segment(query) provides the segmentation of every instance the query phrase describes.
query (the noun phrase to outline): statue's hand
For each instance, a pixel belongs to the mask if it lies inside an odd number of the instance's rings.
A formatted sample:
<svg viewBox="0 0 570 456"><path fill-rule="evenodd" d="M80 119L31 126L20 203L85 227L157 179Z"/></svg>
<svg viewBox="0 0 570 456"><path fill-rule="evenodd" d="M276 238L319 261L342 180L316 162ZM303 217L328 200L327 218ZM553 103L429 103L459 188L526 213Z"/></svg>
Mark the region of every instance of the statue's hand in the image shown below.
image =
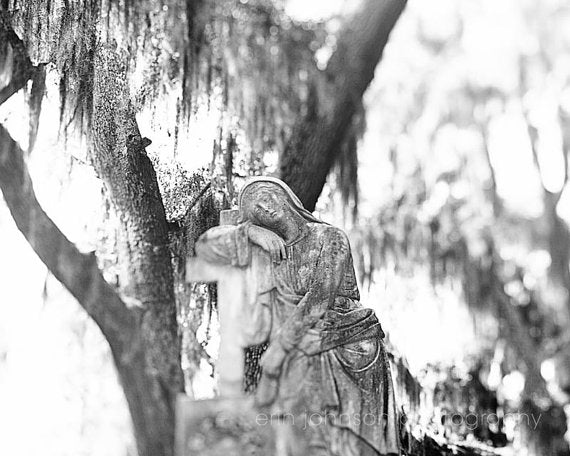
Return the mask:
<svg viewBox="0 0 570 456"><path fill-rule="evenodd" d="M279 343L270 344L268 348L261 358L260 364L263 370L263 374L269 377L275 378L279 376L281 372L282 366L287 353Z"/></svg>
<svg viewBox="0 0 570 456"><path fill-rule="evenodd" d="M255 395L255 403L257 407L264 408L268 407L275 402L278 395L279 384L277 378L262 377L257 388Z"/></svg>
<svg viewBox="0 0 570 456"><path fill-rule="evenodd" d="M273 262L277 263L286 258L286 253L285 244L282 238L271 230L255 225L251 225L248 229L248 236L251 241L252 242L260 247L267 252L268 252Z"/></svg>
<svg viewBox="0 0 570 456"><path fill-rule="evenodd" d="M279 377L286 354L285 351L279 343L272 343L268 348L261 358L260 364L263 370L263 374L256 392L255 400L257 407L268 407L274 402L277 397L279 386Z"/></svg>

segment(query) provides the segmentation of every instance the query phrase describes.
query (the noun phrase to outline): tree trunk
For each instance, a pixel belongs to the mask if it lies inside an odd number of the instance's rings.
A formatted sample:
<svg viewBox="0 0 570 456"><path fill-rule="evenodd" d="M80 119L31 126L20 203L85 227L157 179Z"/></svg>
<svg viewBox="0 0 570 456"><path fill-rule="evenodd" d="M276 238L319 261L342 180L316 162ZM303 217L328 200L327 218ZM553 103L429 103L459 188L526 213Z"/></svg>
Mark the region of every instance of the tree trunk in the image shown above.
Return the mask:
<svg viewBox="0 0 570 456"><path fill-rule="evenodd" d="M363 94L374 77L374 73L390 34L405 5L405 0L366 0L363 5L361 11L348 21L338 37L337 49L331 57L322 76L327 87L324 95L320 95L311 101L307 114L299 119L281 157L280 170L281 177L299 197L307 209L313 211L328 174L361 102Z"/></svg>
<svg viewBox="0 0 570 456"><path fill-rule="evenodd" d="M174 402L176 394L183 391L183 377L180 365L180 349L166 216L153 167L145 152L149 141L141 137L130 102L124 60L113 50L103 45L96 54L93 103L93 128L91 134L92 160L98 174L103 180L109 197L119 218L119 261L124 266L120 284L122 292L142 309L141 336L142 352L127 362L115 358L130 409L140 456L170 455L173 451L174 433Z"/></svg>

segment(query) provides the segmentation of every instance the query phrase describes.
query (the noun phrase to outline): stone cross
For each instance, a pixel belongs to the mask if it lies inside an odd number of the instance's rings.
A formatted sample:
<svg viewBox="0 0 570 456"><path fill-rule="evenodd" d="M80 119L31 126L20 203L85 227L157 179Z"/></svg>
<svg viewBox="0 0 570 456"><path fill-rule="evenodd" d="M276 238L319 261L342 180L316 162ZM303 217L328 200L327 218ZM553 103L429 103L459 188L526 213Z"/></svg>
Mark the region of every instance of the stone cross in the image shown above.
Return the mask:
<svg viewBox="0 0 570 456"><path fill-rule="evenodd" d="M259 416L253 404L253 399L244 395L244 350L247 346L248 322L244 321L245 307L252 302L251 292L256 289L256 277L251 277L263 267L263 257L253 252L253 261L256 266L253 270L210 262L200 257L192 257L187 260L186 282L216 282L218 289L218 313L220 329L220 344L216 366L218 374L219 397L206 400L194 400L183 394L179 396L176 408L176 456L187 456L199 454L205 456L239 456L246 454L253 456L289 456L289 453L277 452L276 435L272 426L259 421ZM225 210L220 213L220 225L237 225L239 210Z"/></svg>
<svg viewBox="0 0 570 456"><path fill-rule="evenodd" d="M216 365L218 373L220 395L226 398L243 396L244 358L244 350L246 346L241 326L239 322L242 317L241 313L247 298L246 273L243 269L228 265L222 265L209 262L202 258L196 257L191 257L187 260L186 277L187 282L217 282L217 298L220 329L220 343L218 359ZM237 224L238 210L223 210L220 214L220 224Z"/></svg>

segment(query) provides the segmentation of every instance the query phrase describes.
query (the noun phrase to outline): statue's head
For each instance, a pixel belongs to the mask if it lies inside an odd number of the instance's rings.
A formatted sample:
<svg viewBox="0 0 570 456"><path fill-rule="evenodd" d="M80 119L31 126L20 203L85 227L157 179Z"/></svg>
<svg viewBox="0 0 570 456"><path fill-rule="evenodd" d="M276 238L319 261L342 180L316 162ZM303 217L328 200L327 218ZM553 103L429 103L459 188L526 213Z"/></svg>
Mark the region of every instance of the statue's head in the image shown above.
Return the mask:
<svg viewBox="0 0 570 456"><path fill-rule="evenodd" d="M240 200L240 208L242 219L251 221L255 224L272 229L276 229L283 224L287 217L291 217L294 212L286 195L282 189L274 183L260 181L247 186L242 193Z"/></svg>
<svg viewBox="0 0 570 456"><path fill-rule="evenodd" d="M276 229L289 217L300 217L303 221L321 222L304 208L302 204L298 198L288 186L282 181L276 178L268 177L256 177L249 180L243 188L239 196L239 206L242 220L248 220L258 225L266 227L270 229Z"/></svg>

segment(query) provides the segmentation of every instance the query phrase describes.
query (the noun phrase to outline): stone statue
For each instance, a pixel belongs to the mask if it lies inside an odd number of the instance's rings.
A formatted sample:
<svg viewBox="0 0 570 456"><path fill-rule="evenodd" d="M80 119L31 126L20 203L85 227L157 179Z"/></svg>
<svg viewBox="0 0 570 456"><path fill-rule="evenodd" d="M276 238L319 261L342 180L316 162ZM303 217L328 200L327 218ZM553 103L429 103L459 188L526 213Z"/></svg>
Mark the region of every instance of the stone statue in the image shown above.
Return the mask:
<svg viewBox="0 0 570 456"><path fill-rule="evenodd" d="M215 227L203 234L196 244L197 256L210 262L241 268L250 268L255 257L258 263L248 287L253 298L245 316L247 341L250 345L268 342L268 347L261 360L262 374L255 395L256 404L273 418L279 416L292 417L308 432L309 454L348 456L400 454L396 410L390 369L382 339L384 335L374 311L361 305L348 238L343 231L319 220L306 210L291 189L279 179L268 177L256 177L248 181L239 195L239 220L237 224Z"/></svg>

